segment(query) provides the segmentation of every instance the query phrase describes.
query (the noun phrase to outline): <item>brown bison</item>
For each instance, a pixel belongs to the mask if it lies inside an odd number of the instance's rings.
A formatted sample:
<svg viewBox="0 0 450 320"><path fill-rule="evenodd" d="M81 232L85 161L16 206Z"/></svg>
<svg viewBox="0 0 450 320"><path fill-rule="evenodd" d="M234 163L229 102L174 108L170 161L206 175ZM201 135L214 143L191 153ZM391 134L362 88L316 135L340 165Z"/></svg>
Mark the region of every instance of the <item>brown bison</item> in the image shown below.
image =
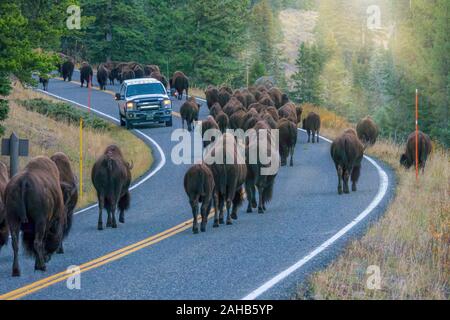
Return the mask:
<svg viewBox="0 0 450 320"><path fill-rule="evenodd" d="M297 128L295 124L287 119L280 119L277 124L279 132L279 151L281 159L281 166L285 166L287 163L287 159L290 154L290 166L293 166L293 157L295 149L295 146L297 142Z"/></svg>
<svg viewBox="0 0 450 320"><path fill-rule="evenodd" d="M229 126L229 118L223 111L219 111L221 112L218 112L215 118L221 132L224 134Z"/></svg>
<svg viewBox="0 0 450 320"><path fill-rule="evenodd" d="M253 127L256 131L256 134L252 135L247 141L246 152L247 174L245 185L248 203L247 211L248 213L252 212L252 207L254 208L258 207L258 213L263 213L266 209L266 204L271 200L273 191L274 184L280 165L280 158L278 148L274 137L269 127L265 121L260 121ZM265 148L266 159L263 159L260 151L263 135L267 135L267 138ZM258 203L256 201L256 189L258 189L259 198Z"/></svg>
<svg viewBox="0 0 450 320"><path fill-rule="evenodd" d="M334 140L331 146L330 152L336 168L338 179L338 194L349 193L348 181L350 176L352 183L352 191L356 191L356 184L360 176L361 162L363 157L364 147L358 138L354 129L347 129L344 133ZM344 185L342 191L342 180Z"/></svg>
<svg viewBox="0 0 450 320"><path fill-rule="evenodd" d="M109 77L109 71L107 67L103 64L100 64L97 69L97 81L99 84L100 90L104 90L106 89L106 85Z"/></svg>
<svg viewBox="0 0 450 320"><path fill-rule="evenodd" d="M173 75L171 83L171 87L175 88L178 94L178 100L182 100L184 89L186 92L186 97L188 97L189 84L189 80L188 79L183 72L179 71L176 71Z"/></svg>
<svg viewBox="0 0 450 320"><path fill-rule="evenodd" d="M219 131L220 129L213 116L208 116L206 120L203 120L201 124L202 137L204 140L205 132L208 130L214 130L214 129ZM211 143L215 141L215 136L211 136L211 141L207 141L203 140L203 146L206 147Z"/></svg>
<svg viewBox="0 0 450 320"><path fill-rule="evenodd" d="M53 161L46 157L42 156L32 159L26 166L23 171L13 177L9 182L5 190L6 215L11 235L14 258L12 272L12 276L20 276L20 270L18 258L19 242L19 234L22 229L22 243L27 253L35 256L35 270L46 271L46 262L50 261L51 256L59 247L63 237L63 230L66 223L63 197L60 185L58 168Z"/></svg>
<svg viewBox="0 0 450 320"><path fill-rule="evenodd" d="M128 209L130 205L130 197L129 188L131 181L131 173L132 165L125 161L119 147L115 145L111 145L107 147L102 156L98 158L93 167L91 173L91 178L97 194L99 210L98 225L98 230L103 230L102 212L104 207L107 211L108 217L106 227L117 228L116 217L115 219L116 208L120 210L119 222L125 223L124 211Z"/></svg>
<svg viewBox="0 0 450 320"><path fill-rule="evenodd" d="M144 68L144 74L145 76L149 76L154 72L160 72L160 69L158 65L145 65Z"/></svg>
<svg viewBox="0 0 450 320"><path fill-rule="evenodd" d="M81 67L80 70L80 77L81 87L83 87L84 83L85 81L86 83L86 87L89 87L92 83L93 71L91 66L86 62L84 62Z"/></svg>
<svg viewBox="0 0 450 320"><path fill-rule="evenodd" d="M418 164L419 168L421 168L423 173L425 166L426 162L429 155L432 151L432 143L430 137L426 134L420 131L418 133L418 157L419 161ZM405 168L409 169L413 165L415 165L416 161L416 132L412 132L408 137L406 144L406 148L405 153L402 154L400 160L400 164L404 166Z"/></svg>
<svg viewBox="0 0 450 320"><path fill-rule="evenodd" d="M374 145L377 139L378 135L379 132L378 127L371 117L365 117L358 122L356 129L358 137L365 147L369 146Z"/></svg>
<svg viewBox="0 0 450 320"><path fill-rule="evenodd" d="M276 123L277 121L278 123L279 117L278 110L274 107L267 107L266 110L266 112L270 114Z"/></svg>
<svg viewBox="0 0 450 320"><path fill-rule="evenodd" d="M214 103L209 109L211 117L212 115L214 118L221 112L223 112L223 110L221 106L217 101L216 103Z"/></svg>
<svg viewBox="0 0 450 320"><path fill-rule="evenodd" d="M135 64L132 69L135 75L135 78L143 78L145 74L144 72L144 68L139 64Z"/></svg>
<svg viewBox="0 0 450 320"><path fill-rule="evenodd" d="M303 118L303 123L302 125L303 129L307 131L308 139L307 141L309 144L311 135L312 133L312 143L315 143L315 138L317 134L317 144L319 141L319 135L321 122L320 117L317 113L313 112L310 112L304 120Z"/></svg>
<svg viewBox="0 0 450 320"><path fill-rule="evenodd" d="M282 103L282 93L278 88L274 87L272 87L268 92L277 109L281 108L283 106Z"/></svg>
<svg viewBox="0 0 450 320"><path fill-rule="evenodd" d="M201 106L196 101L195 97L189 97L183 104L180 109L180 112L182 124L182 128L184 129L184 122L186 121L189 133L191 130L192 132L192 125L194 121L198 121L198 118L199 110Z"/></svg>
<svg viewBox="0 0 450 320"><path fill-rule="evenodd" d="M135 74L133 70L125 66L121 71L119 75L120 84L121 83L123 83L123 81L136 78L135 77Z"/></svg>
<svg viewBox="0 0 450 320"><path fill-rule="evenodd" d="M275 107L275 104L269 94L265 93L266 94L262 94L260 100L258 102L261 104L265 105L269 107Z"/></svg>
<svg viewBox="0 0 450 320"><path fill-rule="evenodd" d="M63 79L63 81L66 81L66 78L69 82L72 81L72 77L74 69L74 65L73 61L68 60L63 63L61 67L61 72Z"/></svg>
<svg viewBox="0 0 450 320"><path fill-rule="evenodd" d="M78 194L77 187L76 178L72 170L69 158L65 154L61 152L57 152L50 158L56 165L58 169L59 173L61 190L62 190L64 206L65 206L66 221L63 232L63 238L67 237L71 228L72 224L73 213L77 203L78 199ZM62 240L58 249L57 253L64 253L63 244Z"/></svg>
<svg viewBox="0 0 450 320"><path fill-rule="evenodd" d="M215 192L218 200L215 206L214 228L224 223L224 204L225 202L227 213L226 225L232 225L232 219L237 219L237 211L243 200L243 185L245 181L247 173L247 169L243 155L238 150L238 145L233 135L225 132L207 151L204 156L205 163L207 163L213 174L215 185ZM245 147L241 146L242 150Z"/></svg>
<svg viewBox="0 0 450 320"><path fill-rule="evenodd" d="M299 123L298 122L297 114L296 110L296 106L295 104L290 102L283 106L278 110L279 117L280 119L284 118L289 120L295 124Z"/></svg>
<svg viewBox="0 0 450 320"><path fill-rule="evenodd" d="M232 94L233 93L230 93L227 87L221 87L219 90L218 98L219 102L223 109L223 107L225 107L231 98Z"/></svg>
<svg viewBox="0 0 450 320"><path fill-rule="evenodd" d="M234 113L240 110L244 111L246 110L242 104L235 96L231 97L227 104L223 107L223 112L227 114L228 117L231 117L233 113Z"/></svg>
<svg viewBox="0 0 450 320"><path fill-rule="evenodd" d="M4 202L4 192L7 184L9 180L9 176L7 166L2 162L0 162L0 249L7 244L9 235L8 227L6 219L6 210Z"/></svg>
<svg viewBox="0 0 450 320"><path fill-rule="evenodd" d="M153 78L161 82L166 89L168 88L168 82L165 76L163 75L158 71L155 71L150 74L150 78Z"/></svg>
<svg viewBox="0 0 450 320"><path fill-rule="evenodd" d="M202 220L201 223L201 232L205 232L208 217L214 197L214 203L217 203L216 195L214 191L215 186L213 174L209 167L203 163L193 165L186 173L184 177L184 188L189 200L192 209L193 221L193 233L198 234L198 224L197 220L199 203L202 203L200 211Z"/></svg>
<svg viewBox="0 0 450 320"><path fill-rule="evenodd" d="M48 90L49 77L46 75L42 75L44 76L39 76L39 84L40 82L43 86L43 90L45 91L49 91Z"/></svg>
<svg viewBox="0 0 450 320"><path fill-rule="evenodd" d="M211 109L212 107L215 103L219 103L219 91L217 88L210 85L207 88L205 91L205 95L208 109Z"/></svg>

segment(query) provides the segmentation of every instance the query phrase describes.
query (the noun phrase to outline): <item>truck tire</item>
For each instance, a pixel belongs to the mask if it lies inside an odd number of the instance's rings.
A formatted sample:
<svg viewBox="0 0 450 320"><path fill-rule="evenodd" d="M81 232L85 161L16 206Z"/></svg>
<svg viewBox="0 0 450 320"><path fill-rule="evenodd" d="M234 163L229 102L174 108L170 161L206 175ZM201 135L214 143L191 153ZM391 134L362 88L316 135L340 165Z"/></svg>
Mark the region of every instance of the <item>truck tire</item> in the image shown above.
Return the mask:
<svg viewBox="0 0 450 320"><path fill-rule="evenodd" d="M120 126L122 126L122 127L126 125L126 123L123 118L123 116L119 113L120 122Z"/></svg>
<svg viewBox="0 0 450 320"><path fill-rule="evenodd" d="M129 129L133 129L133 126L131 122L127 119L126 118L125 123L126 129L131 130Z"/></svg>
<svg viewBox="0 0 450 320"><path fill-rule="evenodd" d="M165 126L168 127L172 127L172 117L170 120L165 122Z"/></svg>

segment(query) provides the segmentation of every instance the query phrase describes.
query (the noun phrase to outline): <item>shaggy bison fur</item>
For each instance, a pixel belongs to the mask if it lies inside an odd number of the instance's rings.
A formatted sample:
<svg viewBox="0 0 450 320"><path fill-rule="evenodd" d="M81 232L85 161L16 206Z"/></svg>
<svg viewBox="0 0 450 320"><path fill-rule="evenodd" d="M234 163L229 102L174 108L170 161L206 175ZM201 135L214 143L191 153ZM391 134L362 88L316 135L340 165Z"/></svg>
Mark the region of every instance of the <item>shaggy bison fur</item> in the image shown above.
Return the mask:
<svg viewBox="0 0 450 320"><path fill-rule="evenodd" d="M180 109L180 112L182 124L182 128L184 129L184 122L186 122L187 123L188 131L192 131L192 125L194 121L198 121L198 117L200 106L196 101L195 97L189 97L183 104Z"/></svg>
<svg viewBox="0 0 450 320"><path fill-rule="evenodd" d="M183 95L183 91L186 91L186 98L188 95L189 85L189 81L188 79L183 72L179 71L176 71L173 75L172 79L172 83L173 87L177 91L179 100L182 100Z"/></svg>
<svg viewBox="0 0 450 320"><path fill-rule="evenodd" d="M129 188L131 181L131 173L132 165L125 161L119 148L115 145L111 145L106 148L103 154L98 158L93 167L91 173L91 178L97 194L99 210L98 225L98 230L103 230L102 212L104 207L107 211L108 217L106 227L117 228L116 217L115 219L116 208L120 210L119 222L125 223L125 219L124 212L130 207L130 197Z"/></svg>
<svg viewBox="0 0 450 320"><path fill-rule="evenodd" d="M9 180L9 176L7 166L2 162L0 162L0 251L2 246L6 245L8 241L9 234L8 227L6 219L6 210L4 200L4 194L6 186Z"/></svg>
<svg viewBox="0 0 450 320"><path fill-rule="evenodd" d="M290 166L293 166L293 157L295 149L295 146L297 142L297 128L295 124L287 119L280 119L277 124L279 131L279 151L281 159L281 166L285 166L287 163L287 159L290 154Z"/></svg>
<svg viewBox="0 0 450 320"><path fill-rule="evenodd" d="M303 121L302 127L307 131L308 139L307 141L309 144L311 136L312 133L312 144L313 142L314 144L316 135L317 135L316 141L319 142L319 135L321 123L320 116L316 113L311 111Z"/></svg>
<svg viewBox="0 0 450 320"><path fill-rule="evenodd" d="M336 168L338 179L338 194L349 193L348 181L350 176L352 183L352 191L357 191L356 184L360 175L361 163L363 156L364 148L357 135L354 129L347 129L344 133L334 140L331 146L330 152ZM343 182L343 191L342 188L342 180Z"/></svg>
<svg viewBox="0 0 450 320"><path fill-rule="evenodd" d="M86 83L86 87L90 87L88 86L92 84L93 71L92 68L88 63L84 62L82 65L82 67L80 69L80 77L81 87L83 87L84 83L85 81Z"/></svg>
<svg viewBox="0 0 450 320"><path fill-rule="evenodd" d="M365 117L358 122L356 129L358 137L365 147L369 146L374 145L377 139L379 131L378 132L378 127L374 121L369 117Z"/></svg>
<svg viewBox="0 0 450 320"><path fill-rule="evenodd" d="M59 171L60 185L62 191L66 217L63 232L63 237L67 237L71 228L72 224L73 213L77 203L78 199L78 195L76 178L72 170L69 158L65 154L61 152L57 152L50 158L56 165ZM58 249L57 253L64 253L63 244L62 240Z"/></svg>
<svg viewBox="0 0 450 320"><path fill-rule="evenodd" d="M198 224L197 219L199 208L199 203L202 203L200 212L202 220L200 228L201 232L205 232L209 212L210 212L214 197L214 203L217 202L214 190L215 186L213 174L209 167L205 164L194 164L186 173L184 177L184 188L189 200L192 211L193 219L193 233L198 234Z"/></svg>
<svg viewBox="0 0 450 320"><path fill-rule="evenodd" d="M432 144L431 140L428 135L420 131L418 133L418 157L419 161L418 164L419 168L421 168L423 173L425 166L426 162L429 155L432 151ZM416 132L412 132L408 137L406 144L406 148L405 153L402 154L400 160L400 164L404 166L405 168L409 169L413 165L415 165L416 161Z"/></svg>
<svg viewBox="0 0 450 320"><path fill-rule="evenodd" d="M215 103L219 103L219 91L217 88L210 85L207 88L205 91L205 95L208 109L211 109L212 107Z"/></svg>
<svg viewBox="0 0 450 320"><path fill-rule="evenodd" d="M72 61L68 60L63 63L61 67L61 73L64 81L68 80L69 82L72 81L72 77L74 69L74 64Z"/></svg>
<svg viewBox="0 0 450 320"><path fill-rule="evenodd" d="M109 78L109 71L107 67L104 64L100 64L97 69L97 81L99 84L100 90L106 90L106 85Z"/></svg>
<svg viewBox="0 0 450 320"><path fill-rule="evenodd" d="M55 163L47 157L41 156L31 160L24 169L10 180L5 190L6 215L11 235L14 258L12 272L12 276L20 276L20 270L18 258L19 244L19 234L22 229L22 243L27 253L35 256L35 270L46 271L46 263L50 260L51 256L60 246L62 240L66 217L64 207L63 197L60 185L59 171Z"/></svg>

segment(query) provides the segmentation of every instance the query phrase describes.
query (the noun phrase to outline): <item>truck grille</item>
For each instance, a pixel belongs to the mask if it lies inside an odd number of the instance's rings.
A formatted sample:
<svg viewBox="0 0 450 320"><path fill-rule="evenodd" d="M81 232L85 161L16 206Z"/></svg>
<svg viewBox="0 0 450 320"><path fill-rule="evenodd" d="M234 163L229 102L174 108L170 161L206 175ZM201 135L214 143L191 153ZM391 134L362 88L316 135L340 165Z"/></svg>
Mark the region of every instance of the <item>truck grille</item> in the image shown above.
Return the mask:
<svg viewBox="0 0 450 320"><path fill-rule="evenodd" d="M160 107L160 101L158 100L145 100L143 101L138 101L136 105L138 110L152 110L159 109Z"/></svg>

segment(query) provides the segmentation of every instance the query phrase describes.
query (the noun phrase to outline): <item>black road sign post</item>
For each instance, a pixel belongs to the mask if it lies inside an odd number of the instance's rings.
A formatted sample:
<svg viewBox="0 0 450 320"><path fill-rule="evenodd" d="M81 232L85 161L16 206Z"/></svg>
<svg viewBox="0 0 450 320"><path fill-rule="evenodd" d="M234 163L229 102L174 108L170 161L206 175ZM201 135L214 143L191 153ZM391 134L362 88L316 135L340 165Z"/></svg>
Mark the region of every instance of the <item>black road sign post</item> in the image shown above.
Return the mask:
<svg viewBox="0 0 450 320"><path fill-rule="evenodd" d="M19 170L19 156L28 156L29 150L29 140L25 139L19 139L13 131L9 139L2 139L1 152L2 156L10 156L10 177L12 178Z"/></svg>

